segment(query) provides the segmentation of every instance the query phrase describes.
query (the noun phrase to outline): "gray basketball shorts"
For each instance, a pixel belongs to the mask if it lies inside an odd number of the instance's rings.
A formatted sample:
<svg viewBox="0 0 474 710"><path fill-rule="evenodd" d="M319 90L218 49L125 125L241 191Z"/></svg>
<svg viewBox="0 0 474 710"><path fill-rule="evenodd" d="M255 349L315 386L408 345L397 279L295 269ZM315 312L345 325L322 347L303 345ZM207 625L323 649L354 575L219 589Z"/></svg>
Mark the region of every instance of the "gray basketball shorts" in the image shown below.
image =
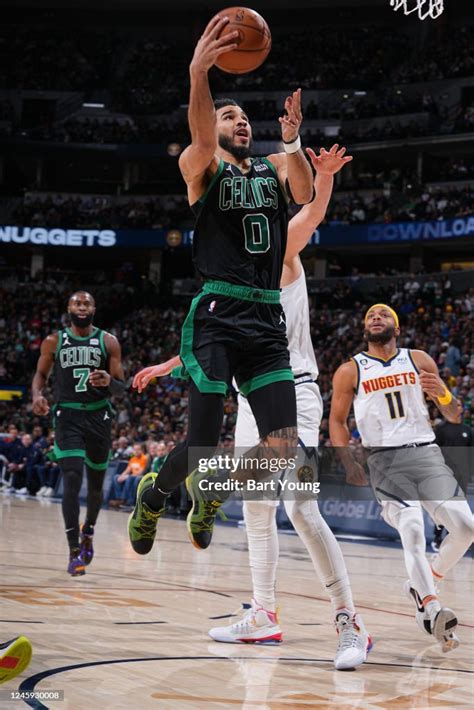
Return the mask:
<svg viewBox="0 0 474 710"><path fill-rule="evenodd" d="M367 460L370 474L370 479L376 498L382 506L390 501L397 502L401 505L407 505L415 503L443 502L454 498L463 497L462 491L452 471L446 464L440 449L435 443L428 446L386 449L378 449L370 453Z"/></svg>

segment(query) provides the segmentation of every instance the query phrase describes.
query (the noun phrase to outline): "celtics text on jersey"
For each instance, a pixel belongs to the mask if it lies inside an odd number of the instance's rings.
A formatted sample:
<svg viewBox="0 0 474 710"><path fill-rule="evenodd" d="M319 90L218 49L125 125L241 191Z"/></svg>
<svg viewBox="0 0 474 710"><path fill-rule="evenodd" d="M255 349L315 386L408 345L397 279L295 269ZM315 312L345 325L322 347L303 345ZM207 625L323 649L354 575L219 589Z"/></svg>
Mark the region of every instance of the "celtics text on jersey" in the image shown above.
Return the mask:
<svg viewBox="0 0 474 710"><path fill-rule="evenodd" d="M85 404L98 402L104 400L106 389L92 387L88 380L91 371L98 369L107 370L108 356L104 340L105 332L97 328L92 331L88 336L82 337L74 335L71 329L67 328L58 332L58 343L56 349L53 375L54 379L55 403L74 402Z"/></svg>
<svg viewBox="0 0 474 710"><path fill-rule="evenodd" d="M283 260L286 248L288 219L287 198L280 185L276 170L267 158L256 158L252 160L248 173L242 173L236 165L221 160L204 195L192 207L197 219L193 240L193 260L198 271L205 280L220 280L235 284L271 290L279 290Z"/></svg>

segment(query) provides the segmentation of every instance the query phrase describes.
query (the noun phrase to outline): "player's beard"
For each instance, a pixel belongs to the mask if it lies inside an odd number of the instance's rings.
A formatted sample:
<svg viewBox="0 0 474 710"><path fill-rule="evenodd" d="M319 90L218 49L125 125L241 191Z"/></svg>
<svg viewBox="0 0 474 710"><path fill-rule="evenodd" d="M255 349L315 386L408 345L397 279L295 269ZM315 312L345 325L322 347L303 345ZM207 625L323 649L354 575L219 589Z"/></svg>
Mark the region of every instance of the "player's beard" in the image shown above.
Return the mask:
<svg viewBox="0 0 474 710"><path fill-rule="evenodd" d="M370 333L367 329L365 332L365 336L368 342L381 344L385 344L389 342L395 337L395 326L387 326L384 330L374 333Z"/></svg>
<svg viewBox="0 0 474 710"><path fill-rule="evenodd" d="M80 318L78 315L71 312L70 314L71 321L75 327L80 328L84 328L89 327L92 323L95 314L89 314L85 317Z"/></svg>
<svg viewBox="0 0 474 710"><path fill-rule="evenodd" d="M222 134L219 134L218 139L219 146L224 150L232 155L235 159L240 161L249 158L251 154L252 146L252 140L250 140L248 146L238 146L234 144L230 138Z"/></svg>

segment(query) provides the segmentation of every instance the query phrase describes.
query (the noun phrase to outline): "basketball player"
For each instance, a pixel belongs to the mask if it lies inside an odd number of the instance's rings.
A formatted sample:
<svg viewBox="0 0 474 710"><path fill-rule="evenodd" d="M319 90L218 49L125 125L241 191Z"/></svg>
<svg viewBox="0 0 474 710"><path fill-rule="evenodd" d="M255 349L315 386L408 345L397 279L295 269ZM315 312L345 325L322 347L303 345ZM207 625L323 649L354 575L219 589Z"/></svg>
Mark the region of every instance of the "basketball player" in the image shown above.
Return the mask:
<svg viewBox="0 0 474 710"><path fill-rule="evenodd" d="M116 337L94 326L95 302L91 294L80 290L70 297L68 305L71 327L47 336L41 346L41 352L32 386L33 412L38 415L47 415L50 407L42 391L53 368L55 390L53 416L55 432L54 454L62 470L64 489L62 507L70 553L68 572L74 577L85 574L85 566L92 562L94 528L102 502L102 487L110 455L112 410L109 396L122 394L125 387L120 346ZM79 531L79 494L82 481L84 462L87 470L88 492L85 522Z"/></svg>
<svg viewBox="0 0 474 710"><path fill-rule="evenodd" d="M32 654L32 649L31 642L25 636L20 636L4 643L0 643L0 684L10 681L21 673L26 669L30 662Z"/></svg>
<svg viewBox="0 0 474 710"><path fill-rule="evenodd" d="M429 397L448 421L457 421L457 403L438 374L437 365L425 351L397 348L397 339L400 333L398 317L394 310L385 304L376 304L368 309L364 321L368 350L355 355L350 361L340 366L334 375L330 422L330 436L333 447L348 447L349 439L347 420L353 400L355 418L362 442L367 451L371 483L382 510L383 519L400 533L409 580L405 585L405 592L416 604L417 625L440 643L443 653L456 648L459 642L455 634L457 619L452 610L441 606L436 594L434 579L441 579L463 555L473 541L473 516L467 503L459 494L459 486L434 440L435 436L430 423L424 395ZM440 546L430 568L425 552L423 507L437 524L444 525L449 533ZM350 469L363 469L360 465L351 461L348 448L341 451L345 465Z"/></svg>
<svg viewBox="0 0 474 710"><path fill-rule="evenodd" d="M346 149L334 145L328 153L323 148L319 157L307 149L316 170L315 186L316 198L291 219L288 228L288 242L283 266L281 300L284 309L292 370L295 377L299 442L306 452L311 466L319 440L319 429L323 408L321 397L317 383L318 369L310 336L309 307L305 276L299 254L323 219L332 193L333 177L351 157L343 157ZM289 517L310 555L319 578L327 590L333 606L339 641L335 662L336 669L354 668L366 659L371 642L360 617L355 611L350 584L341 550L333 534L321 515L315 499L285 498L284 503ZM277 643L283 639L276 611L275 586L279 547L276 520L277 500L258 500L244 500L243 508L249 547L249 553L253 584L253 599L242 619L226 627L212 628L209 633L213 640L230 643ZM188 518L188 529L195 546L202 549L210 545L215 517L214 501L199 500L191 474L188 484L193 502L193 509ZM235 444L237 450L244 451L255 446L259 438L257 425L246 396L239 392ZM166 363L143 370L135 376L133 385L142 391L153 377L168 374L180 364L179 358L174 358Z"/></svg>
<svg viewBox="0 0 474 710"><path fill-rule="evenodd" d="M164 511L166 498L196 466L198 458L212 455L218 443L223 417L224 398L234 376L247 397L258 422L260 442L251 456L256 461L273 456L277 448L281 456L290 455L297 445L295 388L289 358L279 287L287 237L288 201L290 194L296 203L306 203L312 200L313 182L311 167L300 147L299 129L302 121L300 89L285 100L286 115L280 119L285 152L262 158L250 159L252 134L248 118L240 106L230 99L222 99L214 104L209 90L208 71L222 53L234 49L237 32L221 36L229 19L217 17L209 23L196 47L190 67L190 96L188 117L192 141L180 156L179 163L187 188L189 202L197 218L193 244L194 263L205 284L193 301L183 326L180 357L192 380L189 393L189 415L186 441L172 450L158 475L153 473L145 475L138 488L136 506L129 519L129 536L133 549L140 554L147 554L152 548L158 520Z"/></svg>

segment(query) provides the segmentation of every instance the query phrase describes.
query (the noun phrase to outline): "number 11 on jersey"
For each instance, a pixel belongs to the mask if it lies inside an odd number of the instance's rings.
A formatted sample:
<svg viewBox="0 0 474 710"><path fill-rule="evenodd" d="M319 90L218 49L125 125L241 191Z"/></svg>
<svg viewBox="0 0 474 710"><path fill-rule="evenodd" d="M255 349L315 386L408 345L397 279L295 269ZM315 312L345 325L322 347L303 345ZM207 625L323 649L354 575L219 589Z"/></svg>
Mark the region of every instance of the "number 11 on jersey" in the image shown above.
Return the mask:
<svg viewBox="0 0 474 710"><path fill-rule="evenodd" d="M405 416L403 404L400 391L393 391L395 392L386 393L385 396L388 406L391 419L400 418Z"/></svg>

